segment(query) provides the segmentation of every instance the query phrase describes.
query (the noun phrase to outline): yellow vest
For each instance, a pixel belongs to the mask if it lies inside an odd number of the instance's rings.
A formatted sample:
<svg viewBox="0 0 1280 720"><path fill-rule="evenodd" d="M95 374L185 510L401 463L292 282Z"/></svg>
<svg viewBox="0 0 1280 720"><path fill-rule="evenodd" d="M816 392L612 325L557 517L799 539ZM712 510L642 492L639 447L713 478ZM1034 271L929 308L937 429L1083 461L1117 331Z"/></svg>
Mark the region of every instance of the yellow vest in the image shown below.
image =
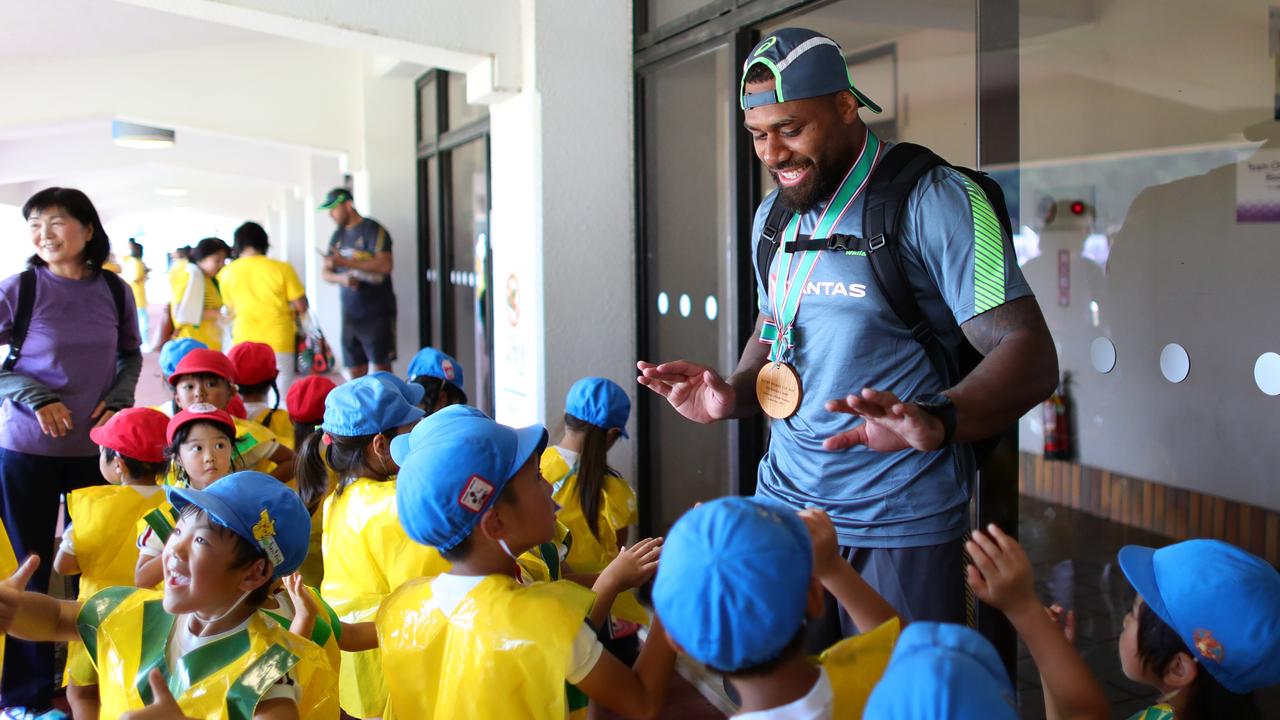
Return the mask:
<svg viewBox="0 0 1280 720"><path fill-rule="evenodd" d="M287 410L283 408L273 410L269 408L261 411L253 418L253 422L267 429L274 435L274 439L291 450L295 450L294 431L293 425L289 419Z"/></svg>
<svg viewBox="0 0 1280 720"><path fill-rule="evenodd" d="M319 612L316 617L313 630L309 639L324 651L326 659L335 675L340 671L340 649L338 643L341 633L341 623L335 611L324 599L316 588L307 586L319 606ZM292 622L272 609L261 608L260 612L270 617L283 628L288 629Z"/></svg>
<svg viewBox="0 0 1280 720"><path fill-rule="evenodd" d="M448 570L450 566L436 550L413 542L398 522L394 480L378 481L360 477L339 493L335 492L324 501L322 546L324 561L322 593L343 621L353 623L372 620L384 598L408 579L433 577ZM382 717L388 700L379 650L356 653L343 652L340 685L341 706L349 714L358 718Z"/></svg>
<svg viewBox="0 0 1280 720"><path fill-rule="evenodd" d="M17 570L18 564L4 524L0 520L0 577L7 578ZM6 634L0 634L0 659L4 656ZM0 661L0 676L2 676L3 665Z"/></svg>
<svg viewBox="0 0 1280 720"><path fill-rule="evenodd" d="M101 717L115 719L128 710L142 709L152 698L146 675L155 667L161 671L185 715L213 720L249 720L261 696L286 673L292 673L300 689L299 717L308 720L337 720L339 711L335 699L336 678L319 648L254 612L245 630L200 648L180 658L172 673L167 667L166 650L175 618L163 611L162 592L129 588L109 588L92 597L82 608L76 622L82 639L93 657L100 676Z"/></svg>
<svg viewBox="0 0 1280 720"><path fill-rule="evenodd" d="M398 716L421 719L478 720L509 718L561 720L567 716L565 671L572 655L573 643L595 598L590 591L567 581L522 586L513 578L496 574L481 581L448 616L432 604L431 579L424 578L408 582L385 600L376 622L392 706Z"/></svg>
<svg viewBox="0 0 1280 720"><path fill-rule="evenodd" d="M568 544L568 554L565 561L575 573L591 574L601 572L619 553L615 533L630 526L637 510L635 494L623 479L610 475L605 475L602 501L597 525L604 538L595 537L585 519L578 497L577 476L555 447L548 447L540 458L540 469L543 477L556 488L552 496L561 507L557 514L558 521L568 528L572 542ZM616 597L610 616L647 626L650 621L648 612L638 601L631 590Z"/></svg>
<svg viewBox="0 0 1280 720"><path fill-rule="evenodd" d="M861 718L869 695L884 673L900 632L900 622L896 617L866 633L844 639L826 650L819 656L818 661L827 672L833 691L833 718Z"/></svg>
<svg viewBox="0 0 1280 720"><path fill-rule="evenodd" d="M73 522L72 529L76 559L80 567L79 599L83 601L107 586L132 586L139 554L134 530L140 519L166 501L163 491L145 495L125 484L87 487L73 491L67 497L68 511ZM63 684L89 685L98 683L96 673L82 643L74 641L68 644L67 668Z"/></svg>

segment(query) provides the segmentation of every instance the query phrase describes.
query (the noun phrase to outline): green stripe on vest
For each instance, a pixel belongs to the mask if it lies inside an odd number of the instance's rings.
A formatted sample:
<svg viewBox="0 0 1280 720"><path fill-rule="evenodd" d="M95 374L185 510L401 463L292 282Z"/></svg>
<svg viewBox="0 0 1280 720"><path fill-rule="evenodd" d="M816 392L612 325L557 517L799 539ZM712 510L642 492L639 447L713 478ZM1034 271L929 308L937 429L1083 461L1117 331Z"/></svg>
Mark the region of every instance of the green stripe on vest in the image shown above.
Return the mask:
<svg viewBox="0 0 1280 720"><path fill-rule="evenodd" d="M261 656L249 664L229 689L226 700L229 720L252 720L254 711L262 695L297 664L299 658L281 645L273 645Z"/></svg>
<svg viewBox="0 0 1280 720"><path fill-rule="evenodd" d="M138 588L124 587L110 587L95 594L85 602L77 616L76 623L77 631L96 669L97 666L97 640L98 630L103 620L113 612L123 601L136 592Z"/></svg>

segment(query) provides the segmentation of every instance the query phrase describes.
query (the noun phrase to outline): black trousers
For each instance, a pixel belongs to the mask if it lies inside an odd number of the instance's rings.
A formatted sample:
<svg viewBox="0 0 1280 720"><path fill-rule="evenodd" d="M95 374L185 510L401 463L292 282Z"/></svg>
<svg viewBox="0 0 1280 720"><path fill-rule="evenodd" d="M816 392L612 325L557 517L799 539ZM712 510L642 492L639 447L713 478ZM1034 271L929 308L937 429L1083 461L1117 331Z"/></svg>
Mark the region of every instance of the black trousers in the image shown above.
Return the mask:
<svg viewBox="0 0 1280 720"><path fill-rule="evenodd" d="M48 592L52 565L60 495L82 487L104 484L98 465L98 457L49 457L0 449L0 513L19 564L32 554L40 556L40 565L27 587L31 591ZM11 637L6 641L3 662L3 674L0 678L0 706L49 707L56 689L54 643L21 641Z"/></svg>

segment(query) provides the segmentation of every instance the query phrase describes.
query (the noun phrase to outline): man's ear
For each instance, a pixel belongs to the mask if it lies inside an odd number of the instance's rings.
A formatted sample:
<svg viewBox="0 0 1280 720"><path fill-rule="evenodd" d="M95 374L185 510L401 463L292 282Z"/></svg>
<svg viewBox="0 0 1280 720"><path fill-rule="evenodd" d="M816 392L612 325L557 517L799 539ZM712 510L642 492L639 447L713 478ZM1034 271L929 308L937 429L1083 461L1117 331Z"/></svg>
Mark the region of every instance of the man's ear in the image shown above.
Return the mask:
<svg viewBox="0 0 1280 720"><path fill-rule="evenodd" d="M807 590L806 601L806 617L809 619L817 619L822 617L825 612L825 591L821 584L816 577L811 577Z"/></svg>
<svg viewBox="0 0 1280 720"><path fill-rule="evenodd" d="M1167 666L1161 679L1165 687L1171 689L1182 689L1190 686L1196 679L1201 668L1188 653L1178 652Z"/></svg>
<svg viewBox="0 0 1280 720"><path fill-rule="evenodd" d="M858 101L851 91L845 91L836 93L835 99L837 112L841 120L845 124L852 124L858 120L858 110L860 106Z"/></svg>

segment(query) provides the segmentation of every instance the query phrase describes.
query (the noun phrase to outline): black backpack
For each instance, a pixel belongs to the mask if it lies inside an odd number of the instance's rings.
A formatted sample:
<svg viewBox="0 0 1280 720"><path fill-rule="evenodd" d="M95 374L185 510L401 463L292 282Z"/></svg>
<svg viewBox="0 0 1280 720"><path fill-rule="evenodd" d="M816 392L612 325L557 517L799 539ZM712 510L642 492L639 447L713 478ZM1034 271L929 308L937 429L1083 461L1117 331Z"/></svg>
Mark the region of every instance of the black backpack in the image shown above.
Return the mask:
<svg viewBox="0 0 1280 720"><path fill-rule="evenodd" d="M968 375L984 356L963 337L955 358L949 354L916 301L901 261L898 235L908 198L922 177L936 167L950 167L963 174L984 192L1007 238L1013 234L1002 188L984 172L951 165L926 147L909 143L900 143L891 147L877 165L866 189L863 214L863 238L850 235L833 234L824 241L799 234L788 250L797 252L811 250L862 251L866 253L878 289L896 315L922 346L938 377L949 387ZM766 219L756 247L757 277L761 287L767 287L766 274L778 249L779 235L792 213L775 201ZM986 456L999 440L995 438L971 443L979 461Z"/></svg>
<svg viewBox="0 0 1280 720"><path fill-rule="evenodd" d="M22 348L28 332L34 308L37 289L37 277L35 269L28 268L20 274L18 300L13 320L12 335L7 356L0 367L4 371L11 372L21 356ZM123 280L112 271L99 270L111 292L116 310L118 323L123 331L126 304L125 295L127 288Z"/></svg>

